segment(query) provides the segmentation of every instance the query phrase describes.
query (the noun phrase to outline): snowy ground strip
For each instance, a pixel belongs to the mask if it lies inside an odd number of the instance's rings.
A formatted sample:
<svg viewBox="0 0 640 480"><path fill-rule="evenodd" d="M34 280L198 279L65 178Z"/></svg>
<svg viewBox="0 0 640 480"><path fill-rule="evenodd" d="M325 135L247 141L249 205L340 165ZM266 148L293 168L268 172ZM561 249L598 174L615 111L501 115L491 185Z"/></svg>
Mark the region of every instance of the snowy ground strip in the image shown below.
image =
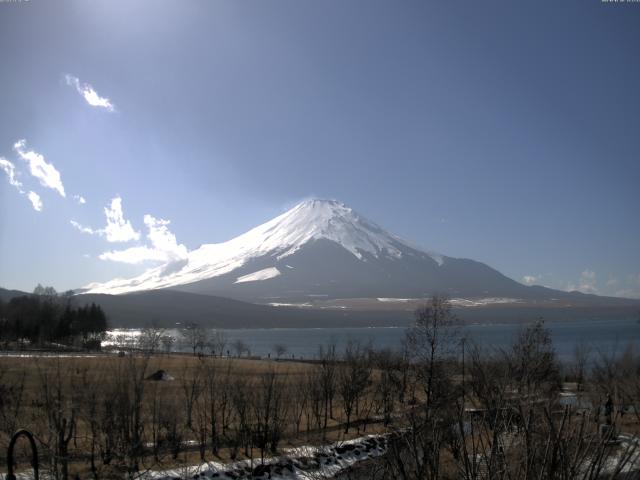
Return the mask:
<svg viewBox="0 0 640 480"><path fill-rule="evenodd" d="M290 480L294 479L305 480L332 478L342 471L360 461L380 456L386 452L387 444L387 435L371 435L324 446L316 447L308 446L285 449L282 456L265 459L264 464L260 463L260 459L248 460L227 464L210 462L195 466L178 468L170 470L141 472L138 478L142 480L162 480L205 479L228 480L269 479L277 480L282 479Z"/></svg>
<svg viewBox="0 0 640 480"><path fill-rule="evenodd" d="M54 351L50 352L43 352L26 353L16 352L0 352L0 357L23 358L40 358L44 357L59 358L91 358L102 357L105 355L96 354L68 353L58 353Z"/></svg>
<svg viewBox="0 0 640 480"><path fill-rule="evenodd" d="M454 298L450 299L450 303L455 307L473 307L493 305L500 304L506 304L521 303L523 300L515 298L499 297L488 297L486 298L477 298L473 299L459 298Z"/></svg>
<svg viewBox="0 0 640 480"><path fill-rule="evenodd" d="M629 474L633 473L637 475L640 474L640 438L622 433L617 436L617 441L619 441L619 451L606 460L603 469L603 474Z"/></svg>
<svg viewBox="0 0 640 480"><path fill-rule="evenodd" d="M475 307L502 304L522 303L522 299L502 297L489 297L485 298L451 298L450 301L451 305L455 307ZM400 303L423 302L427 299L421 298L392 298L380 297L375 300L384 303Z"/></svg>

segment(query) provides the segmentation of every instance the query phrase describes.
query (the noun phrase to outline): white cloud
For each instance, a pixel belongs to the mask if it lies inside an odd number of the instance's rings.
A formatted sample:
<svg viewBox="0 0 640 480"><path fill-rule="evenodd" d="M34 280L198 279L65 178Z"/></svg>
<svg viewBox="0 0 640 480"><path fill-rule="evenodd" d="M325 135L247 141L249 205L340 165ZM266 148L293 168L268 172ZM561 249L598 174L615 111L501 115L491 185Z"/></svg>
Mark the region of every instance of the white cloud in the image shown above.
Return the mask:
<svg viewBox="0 0 640 480"><path fill-rule="evenodd" d="M43 204L38 194L33 191L26 192L22 189L23 185L17 178L15 166L13 163L0 156L0 167L7 175L9 183L16 188L21 195L26 195L33 207L37 211L41 211L43 207Z"/></svg>
<svg viewBox="0 0 640 480"><path fill-rule="evenodd" d="M42 186L56 190L62 197L66 196L59 171L51 164L46 162L43 155L31 150L26 150L26 141L22 139L15 143L13 147L19 157L29 165L30 173L37 178Z"/></svg>
<svg viewBox="0 0 640 480"><path fill-rule="evenodd" d="M108 98L99 95L89 83L81 83L78 77L67 74L65 78L67 85L74 87L76 90L85 100L91 106L104 108L111 112L115 112L115 107Z"/></svg>
<svg viewBox="0 0 640 480"><path fill-rule="evenodd" d="M583 293L593 294L598 293L597 283L596 276L596 272L586 269L581 274L579 281L577 285L573 283L569 283L566 290L573 291L577 290Z"/></svg>
<svg viewBox="0 0 640 480"><path fill-rule="evenodd" d="M640 273L628 275L624 284L624 288L616 291L615 295L620 297L633 298L640 299Z"/></svg>
<svg viewBox="0 0 640 480"><path fill-rule="evenodd" d="M121 197L117 196L111 200L110 205L104 208L106 219L106 227L99 229L94 229L90 227L86 227L73 220L69 221L73 226L80 231L87 234L104 236L108 242L126 242L134 240L139 240L140 234L132 226L129 220L126 220L123 213Z"/></svg>
<svg viewBox="0 0 640 480"><path fill-rule="evenodd" d="M640 287L640 273L635 273L637 274L630 274L628 277L628 282L637 286Z"/></svg>
<svg viewBox="0 0 640 480"><path fill-rule="evenodd" d="M161 252L146 246L136 246L138 247L133 247L123 250L115 250L102 253L99 257L100 259L124 263L137 264L147 261L164 261L165 257Z"/></svg>
<svg viewBox="0 0 640 480"><path fill-rule="evenodd" d="M33 191L29 191L28 195L27 193L28 198L32 204L33 208L37 211L41 211L43 207L43 204L39 195Z"/></svg>
<svg viewBox="0 0 640 480"><path fill-rule="evenodd" d="M615 296L619 297L635 299L640 299L640 289L626 289L622 290L619 290L615 292Z"/></svg>
<svg viewBox="0 0 640 480"><path fill-rule="evenodd" d="M74 200L79 204L84 204L86 203L86 199L81 195L76 194L76 195L73 196Z"/></svg>
<svg viewBox="0 0 640 480"><path fill-rule="evenodd" d="M104 230L104 234L108 242L125 242L133 240L138 240L140 237L140 233L134 230L129 220L125 220L122 208L122 199L118 197L113 198L109 207L105 207L104 211L107 219L107 224Z"/></svg>
<svg viewBox="0 0 640 480"><path fill-rule="evenodd" d="M168 261L173 261L185 259L188 254L188 249L182 244L178 244L176 237L168 228L170 221L156 218L147 214L144 218L144 222L149 231L147 237L151 242L155 249L162 251L166 254Z"/></svg>
<svg viewBox="0 0 640 480"><path fill-rule="evenodd" d="M522 280L525 285L533 285L539 282L540 281L540 277L538 274L537 276L533 275L525 275Z"/></svg>
<svg viewBox="0 0 640 480"><path fill-rule="evenodd" d="M14 164L8 160L0 156L0 167L6 174L8 178L9 183L13 186L17 188L21 193L23 193L21 189L22 183L17 180L16 170Z"/></svg>
<svg viewBox="0 0 640 480"><path fill-rule="evenodd" d="M81 224L73 220L70 220L71 225L78 230L83 233L94 235L96 235L100 234L100 230L95 230L89 227L82 226Z"/></svg>
<svg viewBox="0 0 640 480"><path fill-rule="evenodd" d="M100 255L99 259L133 264L137 264L149 261L156 261L166 263L172 263L185 260L188 254L188 249L182 244L178 244L175 236L168 228L169 220L158 219L150 215L145 215L144 222L148 229L147 238L152 246L137 246L122 250L117 250L105 252Z"/></svg>

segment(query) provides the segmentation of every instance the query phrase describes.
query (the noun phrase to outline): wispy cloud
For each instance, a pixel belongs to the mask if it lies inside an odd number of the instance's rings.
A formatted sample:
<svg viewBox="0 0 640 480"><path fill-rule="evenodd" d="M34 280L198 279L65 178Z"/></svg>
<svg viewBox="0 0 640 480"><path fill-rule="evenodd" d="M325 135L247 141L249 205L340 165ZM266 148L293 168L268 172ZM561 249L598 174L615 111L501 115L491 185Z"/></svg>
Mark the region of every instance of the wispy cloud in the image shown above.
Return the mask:
<svg viewBox="0 0 640 480"><path fill-rule="evenodd" d="M100 230L95 230L89 227L86 227L74 220L70 220L70 224L79 231L83 233L94 235L96 235L100 234Z"/></svg>
<svg viewBox="0 0 640 480"><path fill-rule="evenodd" d="M176 237L168 228L170 220L159 219L147 214L144 218L144 222L148 229L147 237L155 249L164 252L168 261L180 260L186 258L188 254L188 249L182 244L178 244Z"/></svg>
<svg viewBox="0 0 640 480"><path fill-rule="evenodd" d="M23 138L15 143L13 147L19 157L29 165L30 173L37 178L42 186L56 190L62 197L66 196L64 187L61 180L61 176L58 170L51 164L46 162L43 155L31 150L26 150L26 141Z"/></svg>
<svg viewBox="0 0 640 480"><path fill-rule="evenodd" d="M176 237L168 228L169 220L158 219L150 215L145 215L144 222L148 230L147 238L151 245L137 246L122 250L115 250L102 253L99 257L99 259L132 264L137 264L149 261L155 261L165 263L172 263L185 260L188 255L188 249L182 244L178 244Z"/></svg>
<svg viewBox="0 0 640 480"><path fill-rule="evenodd" d="M104 211L106 216L107 224L104 229L104 234L108 242L125 242L133 240L138 240L140 237L140 233L134 230L129 220L125 220L122 207L122 199L118 197L113 198L109 207L105 207Z"/></svg>
<svg viewBox="0 0 640 480"><path fill-rule="evenodd" d="M629 274L626 279L622 280L623 287L615 292L616 297L617 296L629 298L635 298L640 299L640 273L633 274Z"/></svg>
<svg viewBox="0 0 640 480"><path fill-rule="evenodd" d="M73 196L74 200L79 204L81 204L81 205L86 203L86 199L81 195L80 195L77 194Z"/></svg>
<svg viewBox="0 0 640 480"><path fill-rule="evenodd" d="M567 286L567 291L579 291L583 293L594 294L598 293L597 281L596 272L586 269L581 273L579 280L577 284L573 283L569 283Z"/></svg>
<svg viewBox="0 0 640 480"><path fill-rule="evenodd" d="M137 246L122 250L107 251L99 255L99 259L123 263L134 264L138 264L147 261L163 261L164 257L162 253L146 246Z"/></svg>
<svg viewBox="0 0 640 480"><path fill-rule="evenodd" d="M74 227L83 233L104 236L108 242L126 242L134 240L139 240L141 234L134 229L129 220L125 220L122 205L122 198L118 196L111 200L110 204L104 208L106 219L106 226L100 229L95 229L84 226L73 220L69 221Z"/></svg>
<svg viewBox="0 0 640 480"><path fill-rule="evenodd" d="M586 268L580 275L580 278L575 282L569 282L565 288L569 291L579 291L584 293L629 298L636 298L640 299L640 273L634 273L620 276L608 275L607 280L603 278L599 280L595 272Z"/></svg>
<svg viewBox="0 0 640 480"><path fill-rule="evenodd" d="M27 193L28 198L32 204L33 208L37 211L42 211L43 205L43 204L39 195L33 191L29 191L28 195Z"/></svg>
<svg viewBox="0 0 640 480"><path fill-rule="evenodd" d="M78 93L82 96L89 105L96 107L104 108L110 112L115 112L115 107L108 98L100 96L90 84L81 82L77 77L67 74L65 78L67 85L74 87Z"/></svg>
<svg viewBox="0 0 640 480"><path fill-rule="evenodd" d="M541 277L538 275L527 275L523 276L522 281L525 285L533 285L539 282Z"/></svg>
<svg viewBox="0 0 640 480"><path fill-rule="evenodd" d="M33 207L37 212L42 211L43 205L39 195L33 191L25 192L23 189L23 183L18 180L15 165L7 159L0 157L0 167L6 174L10 185L15 187L21 195L26 195Z"/></svg>
<svg viewBox="0 0 640 480"><path fill-rule="evenodd" d="M9 184L17 188L22 194L21 188L22 184L17 178L15 166L12 162L4 158L0 157L0 168L4 171L8 178Z"/></svg>

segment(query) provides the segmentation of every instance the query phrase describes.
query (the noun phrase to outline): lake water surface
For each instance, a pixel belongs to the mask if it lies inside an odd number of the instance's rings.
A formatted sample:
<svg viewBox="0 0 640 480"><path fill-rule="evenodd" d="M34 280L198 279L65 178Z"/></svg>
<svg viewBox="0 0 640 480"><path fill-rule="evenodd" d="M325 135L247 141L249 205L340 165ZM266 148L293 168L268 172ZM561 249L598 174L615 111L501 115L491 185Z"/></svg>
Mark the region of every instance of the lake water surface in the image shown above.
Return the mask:
<svg viewBox="0 0 640 480"><path fill-rule="evenodd" d="M319 346L335 343L341 351L350 339L366 343L370 342L376 349L400 349L407 330L403 327L373 327L371 328L313 328L249 329L227 329L223 330L229 351L233 354L232 343L237 340L241 340L248 345L252 355L266 357L270 354L274 355L275 344L283 345L287 349L286 357L290 357L310 359L316 356ZM589 344L593 354L621 352L631 343L640 343L640 323L635 319L605 320L589 320L581 321L551 322L544 323L551 332L555 350L561 360L571 360L576 345L581 342ZM462 326L459 333L478 345L497 348L509 347L515 335L524 327L516 324L475 324ZM136 336L139 330L112 330L111 335L125 334ZM167 330L170 335L180 338L178 330ZM175 350L188 350L177 342Z"/></svg>

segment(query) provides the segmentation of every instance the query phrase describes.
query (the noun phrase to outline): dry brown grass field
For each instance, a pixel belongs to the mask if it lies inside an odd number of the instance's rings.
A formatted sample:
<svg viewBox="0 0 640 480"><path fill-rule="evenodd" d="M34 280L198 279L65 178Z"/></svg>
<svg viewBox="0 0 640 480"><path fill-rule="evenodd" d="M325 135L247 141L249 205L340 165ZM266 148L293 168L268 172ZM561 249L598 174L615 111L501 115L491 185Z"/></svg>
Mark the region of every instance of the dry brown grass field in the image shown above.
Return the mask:
<svg viewBox="0 0 640 480"><path fill-rule="evenodd" d="M584 359L562 366L555 358L549 332L539 322L525 330L508 351L471 350L461 363L433 339L456 345L456 340L434 334L440 331L415 329L412 341L413 354L374 351L354 342L338 360L333 349L319 350L319 361L309 362L167 354L24 355L0 357L0 460L6 465L5 450L11 433L22 427L33 432L39 445L41 468L55 479L83 478L135 478L139 471L177 468L209 461L228 463L248 458L259 465L263 459L285 453L287 447L332 443L367 434L389 433L385 455L359 464L360 478L387 479L405 471L407 480L437 479L474 478L479 468L488 469L485 478L570 479L585 468L595 472L589 479L629 477L614 475L616 467L640 469L640 442L636 441L640 425L640 357L630 350L621 356L596 358L589 370ZM17 455L23 470L28 463L23 444ZM573 406L563 401L573 395Z"/></svg>
<svg viewBox="0 0 640 480"><path fill-rule="evenodd" d="M9 394L2 401L2 431L0 435L0 463L4 465L10 432L22 427L32 431L38 440L41 464L58 470L63 456L68 459L69 478L121 478L129 469L164 469L180 465L196 464L204 460L228 461L269 456L286 447L332 442L385 430L377 417L380 413L375 386L381 375L372 369L351 413L349 432L345 432L346 415L336 385L327 400L326 428L323 392L318 390L320 364L286 361L201 357L181 354L133 355L98 354L88 355L0 356L0 380ZM159 381L147 378L161 369L173 378ZM24 443L17 451L22 467L28 466ZM276 447L271 447L271 430L277 431ZM120 444L109 436L119 436L130 445ZM131 442L141 444L137 452L131 451ZM216 449L213 448L212 429L216 430ZM265 417L281 416L276 421Z"/></svg>

